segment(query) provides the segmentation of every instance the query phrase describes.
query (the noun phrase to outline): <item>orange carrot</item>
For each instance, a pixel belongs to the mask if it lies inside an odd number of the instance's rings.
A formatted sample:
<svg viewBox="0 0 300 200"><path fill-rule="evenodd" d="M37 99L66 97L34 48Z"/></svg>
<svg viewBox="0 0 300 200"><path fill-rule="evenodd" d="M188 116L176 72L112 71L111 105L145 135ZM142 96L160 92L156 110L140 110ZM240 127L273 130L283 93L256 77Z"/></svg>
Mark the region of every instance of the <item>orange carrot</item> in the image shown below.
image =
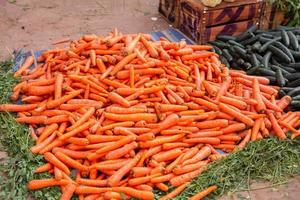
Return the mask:
<svg viewBox="0 0 300 200"><path fill-rule="evenodd" d="M28 56L30 57L27 57L23 64L19 67L18 71L15 72L14 77L17 77L23 74L34 62L34 57L32 56Z"/></svg>
<svg viewBox="0 0 300 200"><path fill-rule="evenodd" d="M214 185L212 186L211 186L200 192L193 196L188 199L190 200L200 200L202 199L217 189L217 187L218 186Z"/></svg>
<svg viewBox="0 0 300 200"><path fill-rule="evenodd" d="M247 116L240 113L226 105L222 103L220 103L219 106L222 111L228 114L233 116L240 121L250 126L253 126L254 122L252 119Z"/></svg>
<svg viewBox="0 0 300 200"><path fill-rule="evenodd" d="M31 190L35 190L47 187L56 186L61 186L66 185L70 182L68 180L62 179L64 180L47 179L42 179L40 180L32 180L28 183L27 187Z"/></svg>
<svg viewBox="0 0 300 200"><path fill-rule="evenodd" d="M179 195L189 184L189 182L185 182L179 185L177 185L178 187L176 188L171 192L160 198L159 200L167 200L172 199Z"/></svg>

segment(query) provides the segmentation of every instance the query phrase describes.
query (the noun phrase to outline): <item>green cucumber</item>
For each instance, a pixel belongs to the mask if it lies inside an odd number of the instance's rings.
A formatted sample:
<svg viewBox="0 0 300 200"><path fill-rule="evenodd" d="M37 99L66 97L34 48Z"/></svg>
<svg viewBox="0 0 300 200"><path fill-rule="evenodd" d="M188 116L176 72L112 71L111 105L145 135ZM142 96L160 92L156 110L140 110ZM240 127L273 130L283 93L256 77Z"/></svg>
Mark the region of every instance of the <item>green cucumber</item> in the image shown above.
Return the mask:
<svg viewBox="0 0 300 200"><path fill-rule="evenodd" d="M281 30L282 43L286 46L288 47L290 44L290 39L286 31L285 30Z"/></svg>
<svg viewBox="0 0 300 200"><path fill-rule="evenodd" d="M289 38L291 42L290 41L290 46L296 51L300 50L299 49L299 43L297 38L294 34L293 32L289 31L287 33ZM287 44L286 46L288 46Z"/></svg>
<svg viewBox="0 0 300 200"><path fill-rule="evenodd" d="M281 87L283 87L286 83L282 73L282 70L278 69L276 71L276 77L277 85Z"/></svg>
<svg viewBox="0 0 300 200"><path fill-rule="evenodd" d="M291 58L280 49L272 45L269 45L268 48L268 50L272 52L272 54L274 54L276 56L285 63L291 63Z"/></svg>
<svg viewBox="0 0 300 200"><path fill-rule="evenodd" d="M262 62L262 63L265 68L269 68L269 62L272 55L272 52L271 51L267 51L267 52L264 56L261 62Z"/></svg>

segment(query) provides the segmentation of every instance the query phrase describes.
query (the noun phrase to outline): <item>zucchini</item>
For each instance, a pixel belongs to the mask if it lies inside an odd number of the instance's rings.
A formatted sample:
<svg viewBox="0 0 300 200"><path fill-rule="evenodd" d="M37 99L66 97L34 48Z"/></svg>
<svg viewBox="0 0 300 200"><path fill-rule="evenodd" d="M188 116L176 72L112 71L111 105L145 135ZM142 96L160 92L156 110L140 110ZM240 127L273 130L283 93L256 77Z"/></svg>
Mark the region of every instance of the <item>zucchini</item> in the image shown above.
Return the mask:
<svg viewBox="0 0 300 200"><path fill-rule="evenodd" d="M220 55L222 55L222 52L220 48L216 46L213 46L213 48L215 52L216 53Z"/></svg>
<svg viewBox="0 0 300 200"><path fill-rule="evenodd" d="M289 31L287 33L290 40L291 41L290 46L296 51L300 50L299 49L299 43L297 38L294 34L293 32Z"/></svg>
<svg viewBox="0 0 300 200"><path fill-rule="evenodd" d="M255 43L259 38L259 36L257 35L255 36L240 42L242 45L246 45Z"/></svg>
<svg viewBox="0 0 300 200"><path fill-rule="evenodd" d="M243 69L239 66L241 65L239 65L235 62L231 63L231 68L239 70L241 70Z"/></svg>
<svg viewBox="0 0 300 200"><path fill-rule="evenodd" d="M300 63L299 62L297 63L290 63L288 66L293 68L297 70L297 69L300 70Z"/></svg>
<svg viewBox="0 0 300 200"><path fill-rule="evenodd" d="M260 35L259 40L261 43L265 43L270 41L274 39L268 38L266 38L262 36L261 37Z"/></svg>
<svg viewBox="0 0 300 200"><path fill-rule="evenodd" d="M223 48L228 48L229 46L229 45L221 41L210 41L212 42L207 42L210 44L214 46L216 46L222 49Z"/></svg>
<svg viewBox="0 0 300 200"><path fill-rule="evenodd" d="M292 91L294 88L295 87L283 87L280 89L286 92Z"/></svg>
<svg viewBox="0 0 300 200"><path fill-rule="evenodd" d="M299 109L300 107L300 101L298 100L292 100L290 105L291 107Z"/></svg>
<svg viewBox="0 0 300 200"><path fill-rule="evenodd" d="M290 81L291 81L295 80L300 79L300 73L292 73L290 74L285 76L285 78L286 78Z"/></svg>
<svg viewBox="0 0 300 200"><path fill-rule="evenodd" d="M300 52L289 49L289 50L295 59L300 59Z"/></svg>
<svg viewBox="0 0 300 200"><path fill-rule="evenodd" d="M250 33L254 33L258 28L255 24L253 25L246 30L246 32Z"/></svg>
<svg viewBox="0 0 300 200"><path fill-rule="evenodd" d="M290 87L295 87L300 86L300 79L297 79L293 81L288 83L287 86Z"/></svg>
<svg viewBox="0 0 300 200"><path fill-rule="evenodd" d="M284 69L279 67L279 66L274 65L270 64L271 69L275 71L279 69L280 70L281 70L284 76L291 74L292 73L290 73Z"/></svg>
<svg viewBox="0 0 300 200"><path fill-rule="evenodd" d="M256 67L253 67L250 69L245 72L250 75L254 75L260 67L258 66L254 66Z"/></svg>
<svg viewBox="0 0 300 200"><path fill-rule="evenodd" d="M282 71L283 70L277 69L276 72L276 81L278 86L283 87L286 83L286 82L283 76Z"/></svg>
<svg viewBox="0 0 300 200"><path fill-rule="evenodd" d="M240 58L235 62L239 65L242 65L246 62L241 58Z"/></svg>
<svg viewBox="0 0 300 200"><path fill-rule="evenodd" d="M275 37L273 35L269 34L266 32L267 33L263 33L258 36L260 36L266 38L272 39Z"/></svg>
<svg viewBox="0 0 300 200"><path fill-rule="evenodd" d="M295 60L292 54L289 49L280 42L275 42L274 45L275 46L282 50L285 54L286 52L287 57L288 55L289 57L290 58L292 63L296 62L295 61Z"/></svg>
<svg viewBox="0 0 300 200"><path fill-rule="evenodd" d="M223 57L225 57L229 63L230 62L234 59L233 58L229 51L227 50L229 49L223 49L222 52Z"/></svg>
<svg viewBox="0 0 300 200"><path fill-rule="evenodd" d="M251 68L252 68L252 67L251 63L247 62L246 62L242 65L245 67L243 68L247 70Z"/></svg>
<svg viewBox="0 0 300 200"><path fill-rule="evenodd" d="M233 40L229 40L228 43L229 44L234 46L234 45L238 46L242 48L245 48L243 45Z"/></svg>
<svg viewBox="0 0 300 200"><path fill-rule="evenodd" d="M276 28L276 30L286 30L286 31L290 30L294 30L296 28L282 25L278 25Z"/></svg>
<svg viewBox="0 0 300 200"><path fill-rule="evenodd" d="M260 54L255 53L256 56L259 61L262 62L263 58Z"/></svg>
<svg viewBox="0 0 300 200"><path fill-rule="evenodd" d="M260 63L257 58L255 54L253 53L252 52L250 61L253 67L254 66L255 67L260 65Z"/></svg>
<svg viewBox="0 0 300 200"><path fill-rule="evenodd" d="M282 90L279 90L278 94L280 98L281 97L286 96L286 92Z"/></svg>
<svg viewBox="0 0 300 200"><path fill-rule="evenodd" d="M296 95L298 96L294 96L292 99L292 100L299 101L300 101L300 95Z"/></svg>
<svg viewBox="0 0 300 200"><path fill-rule="evenodd" d="M273 76L265 76L265 78L269 79L271 85L272 83L272 85L276 84L276 78Z"/></svg>
<svg viewBox="0 0 300 200"><path fill-rule="evenodd" d="M276 74L273 70L264 68L258 68L257 70L256 68L255 74L263 76L275 76Z"/></svg>
<svg viewBox="0 0 300 200"><path fill-rule="evenodd" d="M278 37L277 37L273 39L268 41L269 42L264 43L259 50L259 53L265 52L267 50L268 46L281 39Z"/></svg>
<svg viewBox="0 0 300 200"><path fill-rule="evenodd" d="M300 94L300 86L297 87L287 93L287 95L291 96L292 97Z"/></svg>
<svg viewBox="0 0 300 200"><path fill-rule="evenodd" d="M220 59L223 64L227 67L230 68L230 65L226 58L223 56L221 56Z"/></svg>
<svg viewBox="0 0 300 200"><path fill-rule="evenodd" d="M271 51L267 51L267 52L264 56L261 62L262 62L262 63L265 68L269 68L269 63L272 53Z"/></svg>
<svg viewBox="0 0 300 200"><path fill-rule="evenodd" d="M290 39L287 33L284 29L281 29L281 33L282 41L283 44L288 47L290 44Z"/></svg>
<svg viewBox="0 0 300 200"><path fill-rule="evenodd" d="M249 32L244 32L244 33L238 36L237 37L235 41L240 42L245 40L251 37L251 33L250 35Z"/></svg>
<svg viewBox="0 0 300 200"><path fill-rule="evenodd" d="M237 38L235 36L225 35L218 35L215 37L219 40L226 42L230 40L234 40Z"/></svg>
<svg viewBox="0 0 300 200"><path fill-rule="evenodd" d="M272 45L269 45L268 48L269 52L270 51L281 60L286 63L291 63L291 58L280 49Z"/></svg>
<svg viewBox="0 0 300 200"><path fill-rule="evenodd" d="M279 65L278 65L280 68L285 70L290 73L295 73L298 71L295 69L290 67Z"/></svg>
<svg viewBox="0 0 300 200"><path fill-rule="evenodd" d="M262 46L260 42L258 41L254 43L251 48L252 51L259 51L259 50Z"/></svg>
<svg viewBox="0 0 300 200"><path fill-rule="evenodd" d="M244 59L249 59L248 54L247 56L247 51L239 46L233 46L233 48L235 52L238 56L239 57L243 58Z"/></svg>

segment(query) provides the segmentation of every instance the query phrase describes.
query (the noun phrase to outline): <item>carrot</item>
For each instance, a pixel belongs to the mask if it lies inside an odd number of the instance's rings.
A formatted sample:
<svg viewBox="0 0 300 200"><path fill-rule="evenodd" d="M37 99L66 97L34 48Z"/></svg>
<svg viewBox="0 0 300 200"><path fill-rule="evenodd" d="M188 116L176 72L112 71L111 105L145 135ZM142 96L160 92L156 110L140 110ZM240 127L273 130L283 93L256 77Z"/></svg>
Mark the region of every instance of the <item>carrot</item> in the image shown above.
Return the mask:
<svg viewBox="0 0 300 200"><path fill-rule="evenodd" d="M55 100L49 101L46 106L49 109L54 108L73 98L80 94L83 91L81 90L76 90L78 91L71 92L71 93L60 98Z"/></svg>
<svg viewBox="0 0 300 200"><path fill-rule="evenodd" d="M34 173L41 173L46 172L52 169L53 168L52 164L48 163L45 164L35 169Z"/></svg>
<svg viewBox="0 0 300 200"><path fill-rule="evenodd" d="M37 116L27 117L26 116L22 117L16 118L16 121L19 123L37 124L45 124L45 123L47 119L47 117L45 116Z"/></svg>
<svg viewBox="0 0 300 200"><path fill-rule="evenodd" d="M54 132L49 134L51 135L43 141L34 146L30 148L31 152L36 154L37 153L38 153L49 144L55 139L56 135L56 133Z"/></svg>
<svg viewBox="0 0 300 200"><path fill-rule="evenodd" d="M135 59L137 55L136 53L133 53L129 55L124 58L118 63L114 67L110 73L111 75L115 75L118 72L123 69L123 67L134 59Z"/></svg>
<svg viewBox="0 0 300 200"><path fill-rule="evenodd" d="M61 198L60 196L60 200L70 200L72 198L73 194L75 191L77 186L75 184L71 183L67 185L66 186L63 192Z"/></svg>
<svg viewBox="0 0 300 200"><path fill-rule="evenodd" d="M140 142L140 147L143 148L147 148L156 146L169 142L174 142L179 140L183 138L184 136L184 134L177 134L179 135L167 136L163 138L156 138L150 141L142 142Z"/></svg>
<svg viewBox="0 0 300 200"><path fill-rule="evenodd" d="M27 57L23 64L19 67L19 69L15 72L14 77L17 77L23 74L34 62L34 57L32 56L28 56L30 57Z"/></svg>
<svg viewBox="0 0 300 200"><path fill-rule="evenodd" d="M108 187L99 187L83 186L78 186L75 191L76 194L100 194L104 193L108 191L112 191L112 188Z"/></svg>
<svg viewBox="0 0 300 200"><path fill-rule="evenodd" d="M139 41L141 37L141 34L139 34L125 47L124 51L125 55L127 55L131 54L134 50Z"/></svg>
<svg viewBox="0 0 300 200"><path fill-rule="evenodd" d="M253 126L254 122L252 119L247 116L240 113L226 105L227 104L220 103L219 106L222 111L228 114L233 116L240 121L250 126Z"/></svg>
<svg viewBox="0 0 300 200"><path fill-rule="evenodd" d="M220 97L224 95L227 91L230 86L232 80L230 76L226 77L225 77L223 82L220 87L216 96L216 101L219 101Z"/></svg>
<svg viewBox="0 0 300 200"><path fill-rule="evenodd" d="M255 141L257 138L258 132L259 134L259 130L261 126L261 124L263 119L261 118L256 120L252 129L251 137L251 141Z"/></svg>
<svg viewBox="0 0 300 200"><path fill-rule="evenodd" d="M218 110L218 106L215 104L206 100L200 98L196 98L192 97L191 99L196 103L202 106L204 106L212 110L216 110L214 111Z"/></svg>
<svg viewBox="0 0 300 200"><path fill-rule="evenodd" d="M215 185L211 186L200 192L189 198L189 200L200 200L202 199L217 189L217 187L218 186Z"/></svg>
<svg viewBox="0 0 300 200"><path fill-rule="evenodd" d="M189 159L185 160L182 164L184 165L193 164L198 162L208 157L211 153L211 149L209 147L205 146L201 149L201 150L197 152L194 156Z"/></svg>
<svg viewBox="0 0 300 200"><path fill-rule="evenodd" d="M75 129L66 133L63 135L59 136L59 140L63 141L73 136L74 136L79 133L91 127L94 123L95 122L90 120L79 126Z"/></svg>
<svg viewBox="0 0 300 200"><path fill-rule="evenodd" d="M95 108L93 107L92 107L88 109L84 115L82 115L80 119L79 119L73 124L65 130L70 131L71 131L75 129L84 123L92 116L93 116L94 112L95 112Z"/></svg>
<svg viewBox="0 0 300 200"><path fill-rule="evenodd" d="M107 160L111 160L120 158L128 153L138 147L138 144L136 142L132 142L132 143L127 144L120 148L109 152L110 153L107 153L105 157Z"/></svg>
<svg viewBox="0 0 300 200"><path fill-rule="evenodd" d="M160 190L164 192L167 192L169 189L169 187L163 183L157 183L155 186Z"/></svg>
<svg viewBox="0 0 300 200"><path fill-rule="evenodd" d="M224 119L218 119L214 120L207 120L202 122L198 122L196 125L196 127L200 128L201 129L207 128L220 127L224 127L228 126L228 120Z"/></svg>
<svg viewBox="0 0 300 200"><path fill-rule="evenodd" d="M56 75L55 84L55 95L54 93L55 99L57 99L61 98L62 94L63 78L63 74L59 73Z"/></svg>
<svg viewBox="0 0 300 200"><path fill-rule="evenodd" d="M45 140L45 139L55 131L58 129L58 124L54 123L55 124L52 124L48 126L46 126L46 127L39 137L37 141L38 144Z"/></svg>
<svg viewBox="0 0 300 200"><path fill-rule="evenodd" d="M109 151L111 151L123 146L123 145L128 144L133 141L135 140L135 136L129 135L122 139L117 141L112 145L111 146L107 146L97 150L96 153L98 154L105 153Z"/></svg>
<svg viewBox="0 0 300 200"><path fill-rule="evenodd" d="M189 184L189 182L185 182L183 183L176 188L171 192L160 198L159 200L167 200L172 199L179 195Z"/></svg>
<svg viewBox="0 0 300 200"><path fill-rule="evenodd" d="M144 200L150 200L154 199L154 195L153 193L149 191L145 191L139 190L133 188L127 187L114 187L111 189L115 192L124 193L132 197Z"/></svg>
<svg viewBox="0 0 300 200"><path fill-rule="evenodd" d="M162 162L175 159L176 158L180 155L181 155L182 151L178 148L174 148L176 149L173 149L163 152L157 154L153 156L152 155L152 159L156 160L158 162Z"/></svg>
<svg viewBox="0 0 300 200"><path fill-rule="evenodd" d="M132 169L132 176L136 178L139 177L145 176L149 174L150 174L151 170L151 168L145 167L135 167L133 168Z"/></svg>
<svg viewBox="0 0 300 200"><path fill-rule="evenodd" d="M50 152L46 152L44 155L45 160L46 160L55 166L60 169L68 175L70 174L70 170L69 169L66 165L56 158L56 156L55 156L51 153Z"/></svg>
<svg viewBox="0 0 300 200"><path fill-rule="evenodd" d="M121 105L122 106L126 107L126 108L130 107L130 105L129 101L124 98L118 94L114 92L110 92L112 93L109 93L108 98L109 99L112 101L117 103Z"/></svg>
<svg viewBox="0 0 300 200"><path fill-rule="evenodd" d="M285 139L286 137L285 133L283 131L279 125L276 118L275 117L273 113L269 112L268 115L273 129L275 133L278 137L280 139Z"/></svg>
<svg viewBox="0 0 300 200"><path fill-rule="evenodd" d="M151 56L151 57L156 58L159 56L159 55L155 47L149 42L143 37L145 36L141 36L140 39L140 40L148 51Z"/></svg>
<svg viewBox="0 0 300 200"><path fill-rule="evenodd" d="M190 164L183 166L179 166L175 167L175 169L173 171L175 175L185 174L191 172L200 168L207 165L208 162L206 161L200 161L194 164Z"/></svg>
<svg viewBox="0 0 300 200"><path fill-rule="evenodd" d="M140 153L131 160L126 164L118 170L118 171L108 178L108 185L111 186L118 186L120 181L123 177L124 176L136 165L141 157Z"/></svg>
<svg viewBox="0 0 300 200"><path fill-rule="evenodd" d="M87 167L81 164L77 161L68 156L61 152L57 152L56 151L55 156L60 160L66 165L70 167L72 167L81 171L87 171L88 169Z"/></svg>
<svg viewBox="0 0 300 200"><path fill-rule="evenodd" d="M188 135L189 138L193 138L204 137L215 137L223 134L225 132L221 131L204 131L202 132L203 131L191 134Z"/></svg>
<svg viewBox="0 0 300 200"><path fill-rule="evenodd" d="M56 186L61 186L66 185L70 182L68 180L62 179L64 180L47 179L42 179L40 180L32 180L28 183L27 188L28 186L28 189L32 190L36 190L47 187Z"/></svg>
<svg viewBox="0 0 300 200"><path fill-rule="evenodd" d="M154 174L146 176L135 178L129 179L128 184L130 186L135 186L147 183L152 179L150 178L156 177L160 175L160 173L156 174Z"/></svg>
<svg viewBox="0 0 300 200"><path fill-rule="evenodd" d="M157 183L155 184L159 183L162 183L168 181L174 177L174 174L170 173L171 174L168 174L157 177L151 179L151 183Z"/></svg>
<svg viewBox="0 0 300 200"><path fill-rule="evenodd" d="M118 114L108 113L104 113L105 117L108 119L116 121L133 121L135 122L139 121L144 120L149 123L153 123L157 122L157 116L154 114L149 113L145 113L139 114L141 113L127 114Z"/></svg>
<svg viewBox="0 0 300 200"><path fill-rule="evenodd" d="M18 112L29 111L34 109L39 105L35 104L29 104L23 105L7 104L1 104L0 107L0 111L14 112Z"/></svg>

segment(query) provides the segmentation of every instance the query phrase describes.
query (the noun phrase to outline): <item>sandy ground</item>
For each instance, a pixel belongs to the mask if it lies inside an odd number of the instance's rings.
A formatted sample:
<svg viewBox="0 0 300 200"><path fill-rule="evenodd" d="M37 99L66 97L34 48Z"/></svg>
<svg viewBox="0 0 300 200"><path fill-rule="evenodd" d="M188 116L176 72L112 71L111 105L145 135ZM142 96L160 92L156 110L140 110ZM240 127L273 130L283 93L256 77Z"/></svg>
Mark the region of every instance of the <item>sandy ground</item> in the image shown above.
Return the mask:
<svg viewBox="0 0 300 200"><path fill-rule="evenodd" d="M55 40L68 37L72 38L76 38L84 34L95 33L104 35L116 27L123 32L127 33L156 31L168 28L169 24L158 14L158 0L63 0L0 0L0 61L9 57L10 53L13 49L22 48L29 50L35 50L46 49L51 47L50 43ZM223 200L242 200L246 199L261 200L295 200L300 198L300 176L290 180L289 184L277 187L270 187L270 183L256 183L251 185L251 188L257 189L250 192L238 192L231 196L220 198ZM4 153L0 151L0 160L5 157Z"/></svg>

